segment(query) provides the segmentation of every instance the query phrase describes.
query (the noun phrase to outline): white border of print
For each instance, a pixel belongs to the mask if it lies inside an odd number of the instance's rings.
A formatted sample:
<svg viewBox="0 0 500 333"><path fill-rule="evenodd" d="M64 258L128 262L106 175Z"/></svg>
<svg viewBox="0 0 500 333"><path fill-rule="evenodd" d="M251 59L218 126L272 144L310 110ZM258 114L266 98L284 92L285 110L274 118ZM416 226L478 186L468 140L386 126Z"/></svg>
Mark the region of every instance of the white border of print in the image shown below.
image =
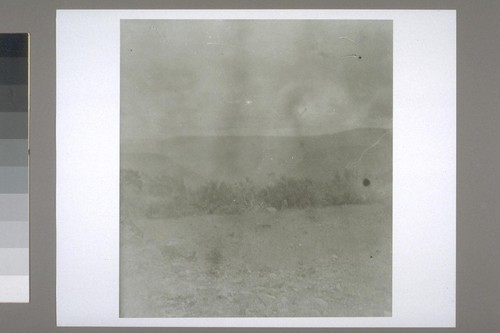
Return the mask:
<svg viewBox="0 0 500 333"><path fill-rule="evenodd" d="M105 10L59 10L57 14L57 324L61 326L115 326L238 327L455 327L455 253L456 98L456 11L314 10L216 10L194 11ZM394 117L393 310L392 317L306 318L119 318L119 213L120 19L375 19L394 20Z"/></svg>

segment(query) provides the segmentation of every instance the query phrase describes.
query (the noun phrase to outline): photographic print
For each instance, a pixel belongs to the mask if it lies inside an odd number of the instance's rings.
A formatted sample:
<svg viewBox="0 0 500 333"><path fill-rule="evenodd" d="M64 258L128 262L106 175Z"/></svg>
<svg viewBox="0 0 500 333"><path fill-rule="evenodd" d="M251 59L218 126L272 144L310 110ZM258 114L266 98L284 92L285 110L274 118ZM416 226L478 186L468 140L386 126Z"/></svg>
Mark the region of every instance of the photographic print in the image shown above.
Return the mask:
<svg viewBox="0 0 500 333"><path fill-rule="evenodd" d="M57 322L58 326L137 327L455 327L456 227L455 223L456 129L456 11L352 10L57 10Z"/></svg>
<svg viewBox="0 0 500 333"><path fill-rule="evenodd" d="M119 317L126 318L203 317L390 317L392 313L393 190L393 20L146 20L126 19L120 21L120 228Z"/></svg>

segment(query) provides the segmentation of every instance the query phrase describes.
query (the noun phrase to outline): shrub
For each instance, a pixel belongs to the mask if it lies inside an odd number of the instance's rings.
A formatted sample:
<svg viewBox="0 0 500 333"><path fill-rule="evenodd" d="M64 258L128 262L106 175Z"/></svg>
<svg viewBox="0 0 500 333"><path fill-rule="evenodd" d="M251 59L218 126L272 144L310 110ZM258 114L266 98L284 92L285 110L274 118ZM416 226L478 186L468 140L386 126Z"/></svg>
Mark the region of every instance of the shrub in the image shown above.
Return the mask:
<svg viewBox="0 0 500 333"><path fill-rule="evenodd" d="M224 183L219 183L214 181L210 181L195 192L195 200L194 202L197 209L201 212L205 212L209 214L214 214L219 207L227 206L230 202L232 196L227 185Z"/></svg>
<svg viewBox="0 0 500 333"><path fill-rule="evenodd" d="M286 177L282 176L276 183L267 186L259 192L259 196L266 205L277 209L290 208L302 208L315 206L317 197L314 188L312 180L306 178L298 180L290 177Z"/></svg>
<svg viewBox="0 0 500 333"><path fill-rule="evenodd" d="M362 179L356 174L348 170L341 173L337 171L329 181L321 182L315 182L308 178L297 178L282 176L266 186L260 187L248 178L232 183L221 181L210 181L195 189L187 188L182 179L162 175L151 177L145 175L141 176L136 170L121 170L121 216L156 218L174 218L204 214L218 214L225 215L240 214L258 207L263 208L273 208L279 210L289 208L323 207L344 204L357 204L366 202L371 198L367 189L363 188Z"/></svg>
<svg viewBox="0 0 500 333"><path fill-rule="evenodd" d="M233 185L223 182L210 181L199 189L194 194L194 203L200 213L215 214L239 214L252 208L255 200L255 187L248 178L245 182L239 182Z"/></svg>
<svg viewBox="0 0 500 333"><path fill-rule="evenodd" d="M150 182L148 192L149 190L150 195L158 197L164 197L185 196L187 189L182 178L177 178L161 175L153 178Z"/></svg>
<svg viewBox="0 0 500 333"><path fill-rule="evenodd" d="M140 192L141 191L143 186L143 182L140 175L138 171L129 169L121 169L120 172L120 185L123 190L132 190L136 192Z"/></svg>
<svg viewBox="0 0 500 333"><path fill-rule="evenodd" d="M142 214L144 205L141 203L144 199L142 192L144 183L140 174L138 171L129 169L120 169L120 219L125 220Z"/></svg>

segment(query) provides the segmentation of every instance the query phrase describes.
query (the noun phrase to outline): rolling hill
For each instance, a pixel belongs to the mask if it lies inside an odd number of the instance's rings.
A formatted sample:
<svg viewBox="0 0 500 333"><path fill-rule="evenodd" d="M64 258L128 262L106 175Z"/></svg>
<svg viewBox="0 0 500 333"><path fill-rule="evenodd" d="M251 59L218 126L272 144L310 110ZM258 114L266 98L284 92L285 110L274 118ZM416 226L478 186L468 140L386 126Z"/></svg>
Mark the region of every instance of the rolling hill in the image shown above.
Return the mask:
<svg viewBox="0 0 500 333"><path fill-rule="evenodd" d="M307 177L316 180L329 180L339 171L349 169L360 175L367 175L388 178L392 173L392 131L387 129L366 128L347 131L329 135L287 137L283 136L203 136L175 137L163 140L127 142L121 144L121 168L134 169L150 175L161 174L183 179L187 183L195 185L211 180L237 181L247 177L258 183L265 183L282 175L300 178Z"/></svg>

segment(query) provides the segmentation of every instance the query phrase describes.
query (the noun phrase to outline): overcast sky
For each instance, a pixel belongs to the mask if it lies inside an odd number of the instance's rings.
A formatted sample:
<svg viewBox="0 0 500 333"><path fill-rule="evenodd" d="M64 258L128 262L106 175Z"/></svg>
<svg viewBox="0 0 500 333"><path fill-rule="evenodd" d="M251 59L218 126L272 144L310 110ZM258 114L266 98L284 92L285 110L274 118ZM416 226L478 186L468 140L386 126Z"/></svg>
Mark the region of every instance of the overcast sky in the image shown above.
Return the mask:
<svg viewBox="0 0 500 333"><path fill-rule="evenodd" d="M147 137L161 138L186 135L312 135L333 133L359 127L392 128L392 21L331 21L307 20L303 21L209 20L205 21L151 20L124 20L121 24L121 134L123 140Z"/></svg>

